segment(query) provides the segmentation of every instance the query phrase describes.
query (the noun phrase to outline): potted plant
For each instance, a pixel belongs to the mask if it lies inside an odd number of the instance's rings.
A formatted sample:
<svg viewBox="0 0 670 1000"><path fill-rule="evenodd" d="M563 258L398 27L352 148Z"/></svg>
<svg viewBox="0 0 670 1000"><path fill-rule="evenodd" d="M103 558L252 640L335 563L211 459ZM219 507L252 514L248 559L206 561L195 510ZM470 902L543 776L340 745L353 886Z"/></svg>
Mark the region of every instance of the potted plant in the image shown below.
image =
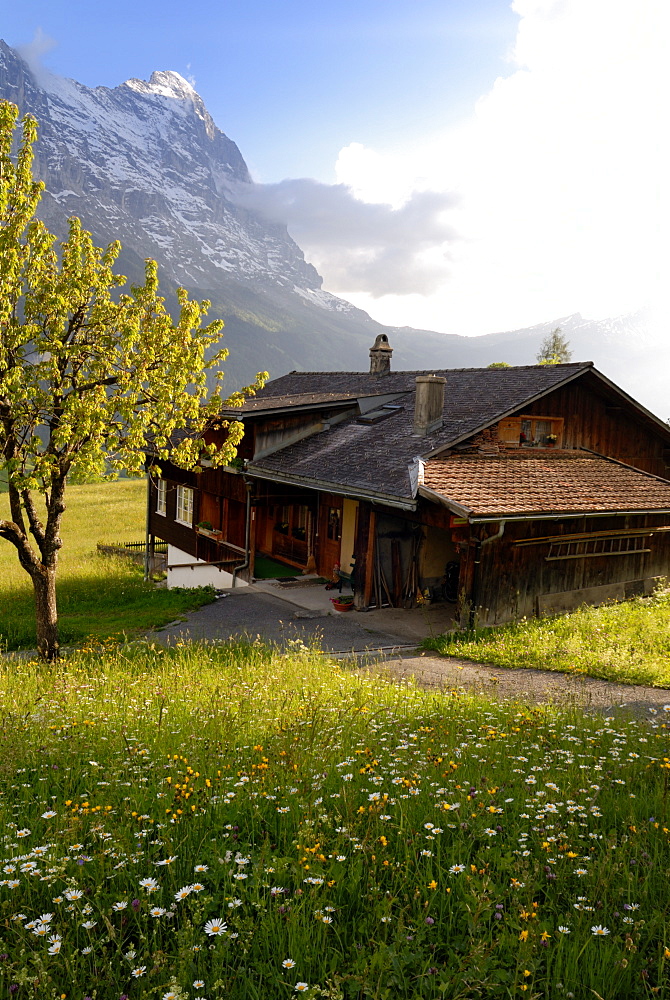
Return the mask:
<svg viewBox="0 0 670 1000"><path fill-rule="evenodd" d="M333 606L337 611L345 612L353 610L354 606L354 598L352 594L351 596L340 596L330 599Z"/></svg>
<svg viewBox="0 0 670 1000"><path fill-rule="evenodd" d="M557 435L552 433L545 436L545 443L550 447L554 447L558 441Z"/></svg>

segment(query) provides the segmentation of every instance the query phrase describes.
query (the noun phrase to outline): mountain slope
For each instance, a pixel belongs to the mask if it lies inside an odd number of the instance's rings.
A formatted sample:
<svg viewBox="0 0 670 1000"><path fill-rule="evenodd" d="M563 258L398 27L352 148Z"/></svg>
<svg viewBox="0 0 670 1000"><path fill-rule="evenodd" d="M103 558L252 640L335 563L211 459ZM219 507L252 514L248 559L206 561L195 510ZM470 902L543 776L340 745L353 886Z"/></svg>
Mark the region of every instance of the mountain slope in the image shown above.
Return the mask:
<svg viewBox="0 0 670 1000"><path fill-rule="evenodd" d="M239 148L217 127L196 91L176 72L154 72L148 82L132 79L114 88L92 88L42 72L36 77L17 53L0 40L0 95L38 118L40 136L36 148L36 174L47 183L39 214L59 237L66 233L68 216L77 214L100 246L119 238L123 247L118 269L133 281L141 279L146 256L159 261L161 286L169 305L175 305L175 286L184 285L194 297L212 300L211 317L222 317L226 324L224 342L231 352L225 367L229 389L248 382L259 369L268 369L274 377L290 370L360 370L368 367L368 350L378 332L386 331L394 348L394 368L474 367L501 360L514 364L532 364L543 336L559 324L570 341L575 359L593 359L608 374L650 405L662 410L665 404L664 386L652 387L645 373L635 380L634 371L645 372L649 368L644 317L592 323L577 315L520 331L469 338L404 328L382 327L361 310L321 289L322 279L284 228L234 203L229 187L251 180Z"/></svg>

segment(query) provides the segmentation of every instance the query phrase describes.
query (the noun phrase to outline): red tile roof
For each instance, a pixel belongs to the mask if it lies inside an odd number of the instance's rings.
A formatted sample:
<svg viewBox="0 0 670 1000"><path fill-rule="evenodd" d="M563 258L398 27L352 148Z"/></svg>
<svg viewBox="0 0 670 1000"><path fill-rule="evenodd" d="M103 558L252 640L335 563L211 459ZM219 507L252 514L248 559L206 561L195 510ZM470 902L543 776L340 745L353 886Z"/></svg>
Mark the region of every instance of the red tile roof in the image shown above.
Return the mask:
<svg viewBox="0 0 670 1000"><path fill-rule="evenodd" d="M522 450L493 456L470 455L431 460L425 464L424 486L478 517L497 515L510 517L537 514L566 514L670 510L670 483L635 470L618 462L583 452L553 451L534 452Z"/></svg>

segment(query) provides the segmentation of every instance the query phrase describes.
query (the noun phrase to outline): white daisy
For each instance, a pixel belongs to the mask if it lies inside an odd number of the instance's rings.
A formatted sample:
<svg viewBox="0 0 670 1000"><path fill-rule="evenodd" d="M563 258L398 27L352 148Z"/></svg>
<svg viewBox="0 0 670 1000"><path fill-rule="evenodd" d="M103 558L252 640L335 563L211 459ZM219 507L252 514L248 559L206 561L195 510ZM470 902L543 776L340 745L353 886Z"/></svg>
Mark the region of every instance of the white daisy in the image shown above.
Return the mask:
<svg viewBox="0 0 670 1000"><path fill-rule="evenodd" d="M224 934L227 928L227 924L222 919L213 919L208 921L204 926L204 932L210 936L220 936Z"/></svg>

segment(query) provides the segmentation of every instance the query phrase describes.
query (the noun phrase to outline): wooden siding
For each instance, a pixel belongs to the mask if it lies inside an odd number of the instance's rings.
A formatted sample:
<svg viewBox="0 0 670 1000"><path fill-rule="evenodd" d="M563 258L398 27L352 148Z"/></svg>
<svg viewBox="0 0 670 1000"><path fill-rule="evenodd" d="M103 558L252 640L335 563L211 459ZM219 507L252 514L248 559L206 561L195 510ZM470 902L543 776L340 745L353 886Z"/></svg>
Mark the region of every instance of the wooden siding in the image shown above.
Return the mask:
<svg viewBox="0 0 670 1000"><path fill-rule="evenodd" d="M166 497L166 515L156 513L157 497L157 489L154 481L151 482L151 488L149 518L149 534L163 540L195 557L197 537L193 528L176 521L176 501L177 485L190 485L167 480ZM194 493L194 505L193 509L194 525L200 519L199 512L199 495L196 489Z"/></svg>
<svg viewBox="0 0 670 1000"><path fill-rule="evenodd" d="M230 549L222 553L222 546L196 534L195 525L202 520L208 520L215 529L221 529L225 540L240 548L244 546L246 517L246 487L242 475L223 469L204 469L198 473L185 471L165 461L161 466L161 478L167 483L165 516L156 512L157 500L156 484L152 479L149 518L149 532L194 557L208 561L218 561L231 555ZM176 493L178 484L194 490L193 527L176 521Z"/></svg>
<svg viewBox="0 0 670 1000"><path fill-rule="evenodd" d="M254 457L258 457L281 449L298 438L322 431L324 417L319 413L306 413L308 414L291 415L283 414L277 417L260 420L254 424Z"/></svg>
<svg viewBox="0 0 670 1000"><path fill-rule="evenodd" d="M649 535L644 544L651 551L619 555L597 555L590 557L548 560L551 542L546 540L533 545L516 544L527 540L583 533L633 531L637 529L670 526L670 519L661 515L568 519L557 521L507 522L503 538L482 547L475 598L480 624L494 624L533 615L551 606L550 594L561 595L560 606L570 606L566 595L577 592L575 603L591 602L582 592L594 591L593 603L598 600L597 589L621 585L618 591L612 589L612 595L631 596L644 590L643 581L670 575L670 531ZM472 599L473 583L472 579L476 545L470 544L461 572L461 581L466 590L466 599ZM481 539L496 532L498 524L477 530Z"/></svg>
<svg viewBox="0 0 670 1000"><path fill-rule="evenodd" d="M555 416L564 418L561 447L568 449L586 448L666 479L670 479L670 454L668 450L668 439L648 421L620 398L608 393L595 377L586 375L518 411L519 415Z"/></svg>

